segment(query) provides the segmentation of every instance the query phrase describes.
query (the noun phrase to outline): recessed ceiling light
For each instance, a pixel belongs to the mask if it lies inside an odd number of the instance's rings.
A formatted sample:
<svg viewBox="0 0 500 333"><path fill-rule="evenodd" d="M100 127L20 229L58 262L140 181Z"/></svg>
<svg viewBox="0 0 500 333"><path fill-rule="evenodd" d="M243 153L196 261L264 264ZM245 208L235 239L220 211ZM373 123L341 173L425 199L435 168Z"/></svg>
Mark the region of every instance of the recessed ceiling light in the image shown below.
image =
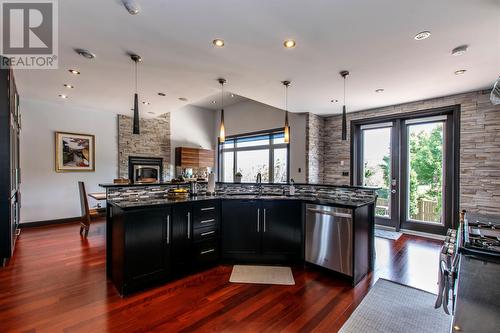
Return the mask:
<svg viewBox="0 0 500 333"><path fill-rule="evenodd" d="M337 103L339 101L337 99L333 99L329 102L333 103Z"/></svg>
<svg viewBox="0 0 500 333"><path fill-rule="evenodd" d="M468 46L466 45L462 45L457 47L452 50L452 55L455 56L460 56L465 54L468 48Z"/></svg>
<svg viewBox="0 0 500 333"><path fill-rule="evenodd" d="M215 104L218 103L214 100L210 102L213 104Z"/></svg>
<svg viewBox="0 0 500 333"><path fill-rule="evenodd" d="M184 97L180 97L179 100L182 101L188 101L188 99Z"/></svg>
<svg viewBox="0 0 500 333"><path fill-rule="evenodd" d="M236 96L234 94L230 94L230 97L233 98Z"/></svg>
<svg viewBox="0 0 500 333"><path fill-rule="evenodd" d="M59 94L58 96L63 99L67 99L68 97L68 96L63 94Z"/></svg>
<svg viewBox="0 0 500 333"><path fill-rule="evenodd" d="M456 75L460 75L465 74L466 70L464 69L460 69L462 70L458 70L453 73Z"/></svg>
<svg viewBox="0 0 500 333"><path fill-rule="evenodd" d="M67 88L72 89L74 88L74 86L70 84L64 84L63 86Z"/></svg>
<svg viewBox="0 0 500 333"><path fill-rule="evenodd" d="M159 92L158 95L163 97L167 95L166 94L161 92Z"/></svg>
<svg viewBox="0 0 500 333"><path fill-rule="evenodd" d="M375 90L376 93L380 93L384 92L384 89L380 88Z"/></svg>
<svg viewBox="0 0 500 333"><path fill-rule="evenodd" d="M429 38L431 36L431 32L429 31L424 31L420 32L414 36L414 39L419 41L422 40Z"/></svg>
<svg viewBox="0 0 500 333"><path fill-rule="evenodd" d="M295 40L289 39L288 39L284 41L284 47L287 48L293 48L297 45L296 44Z"/></svg>
<svg viewBox="0 0 500 333"><path fill-rule="evenodd" d="M77 75L81 74L81 72L77 70L73 69L69 69L68 71L72 74Z"/></svg>
<svg viewBox="0 0 500 333"><path fill-rule="evenodd" d="M147 101L142 101L142 104L146 105L150 105L151 103Z"/></svg>
<svg viewBox="0 0 500 333"><path fill-rule="evenodd" d="M75 49L75 53L76 52L81 56L82 56L87 59L93 59L97 56L95 54L85 49Z"/></svg>
<svg viewBox="0 0 500 333"><path fill-rule="evenodd" d="M223 47L225 44L224 40L217 38L219 39L214 39L213 41L213 45L217 47Z"/></svg>

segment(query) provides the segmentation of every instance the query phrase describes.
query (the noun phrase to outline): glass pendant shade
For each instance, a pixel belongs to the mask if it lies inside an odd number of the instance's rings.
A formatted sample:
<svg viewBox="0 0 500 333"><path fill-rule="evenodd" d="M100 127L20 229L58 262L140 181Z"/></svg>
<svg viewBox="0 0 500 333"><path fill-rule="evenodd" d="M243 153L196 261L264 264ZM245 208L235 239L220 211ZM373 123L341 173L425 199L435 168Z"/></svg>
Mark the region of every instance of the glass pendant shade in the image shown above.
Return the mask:
<svg viewBox="0 0 500 333"><path fill-rule="evenodd" d="M341 136L343 141L347 140L347 128L346 111L346 107L344 104L342 114L342 129Z"/></svg>
<svg viewBox="0 0 500 333"><path fill-rule="evenodd" d="M290 140L290 129L288 115L288 89L290 85L291 81L282 81L283 86L284 84L285 90L285 116L284 135L284 142L289 144Z"/></svg>
<svg viewBox="0 0 500 333"><path fill-rule="evenodd" d="M224 144L225 140L225 133L224 114L224 85L226 82L226 80L222 78L219 78L218 81L221 86L221 117L219 133L219 142Z"/></svg>
<svg viewBox="0 0 500 333"><path fill-rule="evenodd" d="M134 95L134 107L133 126L133 134L140 134L140 130L139 121L140 123L139 116L138 97L138 95L136 92Z"/></svg>
<svg viewBox="0 0 500 333"><path fill-rule="evenodd" d="M137 88L137 76L138 78L137 71L137 64L142 61L142 59L139 55L133 54L131 54L130 57L134 62L135 64L135 92L134 97L133 118L133 134L139 135L140 133L140 123L139 110L139 106Z"/></svg>
<svg viewBox="0 0 500 333"><path fill-rule="evenodd" d="M341 140L346 142L347 138L347 129L346 108L346 79L349 74L350 74L348 70L344 70L340 72L341 77L342 75L344 86L344 100L342 112L342 119L341 136Z"/></svg>
<svg viewBox="0 0 500 333"><path fill-rule="evenodd" d="M284 135L284 141L285 143L289 143L290 141L290 129L288 119L288 112L286 112L285 120Z"/></svg>
<svg viewBox="0 0 500 333"><path fill-rule="evenodd" d="M220 143L224 143L225 141L225 134L224 117L224 109L221 109L221 119L220 126L219 139Z"/></svg>

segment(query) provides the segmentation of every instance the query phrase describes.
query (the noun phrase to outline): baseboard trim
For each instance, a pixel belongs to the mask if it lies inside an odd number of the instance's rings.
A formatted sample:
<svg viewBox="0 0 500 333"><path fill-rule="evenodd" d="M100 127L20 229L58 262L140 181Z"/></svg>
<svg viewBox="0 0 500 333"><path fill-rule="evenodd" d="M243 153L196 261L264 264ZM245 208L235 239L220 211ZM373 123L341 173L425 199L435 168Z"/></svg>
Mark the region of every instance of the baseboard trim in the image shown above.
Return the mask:
<svg viewBox="0 0 500 333"><path fill-rule="evenodd" d="M24 228L41 227L45 226L62 224L78 222L81 221L81 217L71 217L69 218L65 218L53 220L49 220L37 221L21 223L19 224L19 228Z"/></svg>
<svg viewBox="0 0 500 333"><path fill-rule="evenodd" d="M433 239L440 240L444 240L446 236L442 235L438 235L429 233L422 232L406 229L400 229L400 233L411 235L423 237ZM392 231L396 231L397 230L393 227L381 225L376 224L376 228L386 230Z"/></svg>
<svg viewBox="0 0 500 333"><path fill-rule="evenodd" d="M432 239L441 240L445 240L445 236L443 235L432 234L428 233L411 230L405 229L400 229L400 230L402 233L411 235L423 237Z"/></svg>

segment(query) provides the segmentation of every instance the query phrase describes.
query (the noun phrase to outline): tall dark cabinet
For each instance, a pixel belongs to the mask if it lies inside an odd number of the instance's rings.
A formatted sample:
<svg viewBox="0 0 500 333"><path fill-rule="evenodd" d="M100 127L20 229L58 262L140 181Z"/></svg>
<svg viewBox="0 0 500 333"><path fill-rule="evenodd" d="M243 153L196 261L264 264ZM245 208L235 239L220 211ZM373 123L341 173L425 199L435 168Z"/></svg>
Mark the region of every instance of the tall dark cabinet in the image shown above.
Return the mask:
<svg viewBox="0 0 500 333"><path fill-rule="evenodd" d="M0 68L0 265L4 266L13 253L16 240L19 231L20 207L20 175L19 140L21 125L20 120L19 101L12 69Z"/></svg>

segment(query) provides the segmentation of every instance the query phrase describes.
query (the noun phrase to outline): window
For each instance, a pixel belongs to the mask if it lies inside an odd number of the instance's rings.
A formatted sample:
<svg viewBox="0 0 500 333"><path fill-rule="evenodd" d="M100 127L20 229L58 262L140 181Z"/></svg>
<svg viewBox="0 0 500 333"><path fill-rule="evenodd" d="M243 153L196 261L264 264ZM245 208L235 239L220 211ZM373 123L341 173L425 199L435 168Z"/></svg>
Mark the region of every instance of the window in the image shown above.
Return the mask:
<svg viewBox="0 0 500 333"><path fill-rule="evenodd" d="M258 173L261 173L263 183L285 183L288 181L289 167L289 144L284 143L284 134L283 129L226 137L226 142L219 144L219 179L223 182L234 182L234 174L238 172L242 174L242 182L255 182Z"/></svg>

